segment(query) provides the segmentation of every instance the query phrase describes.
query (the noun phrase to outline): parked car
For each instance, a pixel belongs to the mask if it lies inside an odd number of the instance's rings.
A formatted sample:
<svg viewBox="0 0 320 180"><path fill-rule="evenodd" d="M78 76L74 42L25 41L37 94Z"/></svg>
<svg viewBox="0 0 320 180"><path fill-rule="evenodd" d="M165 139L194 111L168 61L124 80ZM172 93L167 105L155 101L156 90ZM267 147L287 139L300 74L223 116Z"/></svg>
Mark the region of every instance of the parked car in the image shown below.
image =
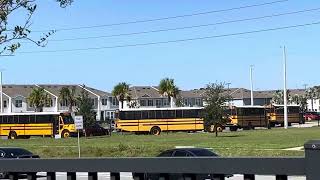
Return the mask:
<svg viewBox="0 0 320 180"><path fill-rule="evenodd" d="M27 150L22 148L0 147L0 159L17 159L34 158L36 159L41 158L37 155L35 155L31 152ZM0 172L0 178L8 178L8 176L12 173L8 172ZM33 173L28 173L26 174L28 175L36 176L37 173L35 172L31 172ZM19 175L22 175L27 173L17 173L15 174Z"/></svg>
<svg viewBox="0 0 320 180"><path fill-rule="evenodd" d="M157 157L191 157L189 158L196 157L217 157L219 156L215 153L207 149L201 148L177 148L175 149L167 150L159 154ZM160 178L160 174L150 174L145 173L144 175L143 173L144 178L148 180L156 180ZM170 175L169 179L184 179L188 176L184 174L170 174L169 177ZM197 175L196 179L213 179L213 175L211 174L201 174ZM141 175L141 173L132 173L133 177L138 177L136 176ZM226 175L227 178L234 176L232 175Z"/></svg>
<svg viewBox="0 0 320 180"><path fill-rule="evenodd" d="M304 119L307 120L320 120L320 114L317 112L306 112L304 115Z"/></svg>
<svg viewBox="0 0 320 180"><path fill-rule="evenodd" d="M98 124L94 124L94 125L86 127L83 131L83 132L85 135L86 136L100 136L107 135L109 134L109 130L108 130L104 128Z"/></svg>

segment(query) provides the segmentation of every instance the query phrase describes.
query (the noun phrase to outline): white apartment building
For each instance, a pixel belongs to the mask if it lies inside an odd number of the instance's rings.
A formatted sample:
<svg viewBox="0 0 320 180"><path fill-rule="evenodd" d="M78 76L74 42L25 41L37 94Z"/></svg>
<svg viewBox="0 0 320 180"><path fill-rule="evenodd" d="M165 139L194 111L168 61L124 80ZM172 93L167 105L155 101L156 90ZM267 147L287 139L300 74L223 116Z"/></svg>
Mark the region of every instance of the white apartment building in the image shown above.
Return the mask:
<svg viewBox="0 0 320 180"><path fill-rule="evenodd" d="M59 98L60 91L63 87L74 88L76 96L80 95L80 91L84 90L88 92L89 98L91 98L94 108L97 114L96 119L99 120L106 120L115 118L115 111L118 107L119 104L115 97L113 97L110 93L106 92L93 88L89 87L85 87L81 85L68 85L50 84L45 85L3 85L3 102L2 104L4 113L34 112L36 110L30 106L27 100L28 97L34 88L42 87L52 100L49 106L43 108L43 112L63 112L68 111L67 102L60 99ZM76 106L72 108L76 111Z"/></svg>

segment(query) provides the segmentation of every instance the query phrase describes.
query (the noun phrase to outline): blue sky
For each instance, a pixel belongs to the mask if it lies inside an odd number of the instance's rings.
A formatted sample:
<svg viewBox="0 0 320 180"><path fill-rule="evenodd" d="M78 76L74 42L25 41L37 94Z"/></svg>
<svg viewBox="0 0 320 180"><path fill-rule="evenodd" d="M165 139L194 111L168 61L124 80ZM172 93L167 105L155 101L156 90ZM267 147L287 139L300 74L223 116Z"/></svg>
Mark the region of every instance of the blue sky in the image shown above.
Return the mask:
<svg viewBox="0 0 320 180"><path fill-rule="evenodd" d="M167 77L174 78L178 86L182 89L192 89L201 87L210 82L230 82L232 87L240 87L249 88L249 65L254 64L254 88L259 90L266 89L277 89L282 88L282 51L281 46L286 44L288 55L288 87L293 88L303 88L303 84L314 85L320 85L318 74L320 63L319 59L320 25L276 31L179 43L97 50L66 52L21 54L27 51L62 50L66 49L83 48L154 42L218 35L316 22L320 20L320 11L306 13L260 20L190 29L166 32L107 38L72 41L50 42L43 48L27 43L23 43L23 47L17 51L14 57L2 57L1 66L4 71L4 82L17 84L26 83L68 83L85 84L110 92L116 83L124 81L133 85L157 85L162 78ZM52 0L38 0L38 9L32 20L32 30L42 30L107 24L180 15L223 9L273 1L271 0L248 0L242 1L236 0L220 1L204 0L200 1L166 0L157 1L143 0L110 0L106 1L96 0L77 0L68 8L62 9ZM56 32L50 39L60 39L117 34L213 23L218 22L295 11L320 7L320 1L312 0L304 1L291 0L271 5L226 12L161 21L109 27ZM12 18L12 22L20 21L24 16L20 15ZM36 39L43 33L34 31L31 36Z"/></svg>

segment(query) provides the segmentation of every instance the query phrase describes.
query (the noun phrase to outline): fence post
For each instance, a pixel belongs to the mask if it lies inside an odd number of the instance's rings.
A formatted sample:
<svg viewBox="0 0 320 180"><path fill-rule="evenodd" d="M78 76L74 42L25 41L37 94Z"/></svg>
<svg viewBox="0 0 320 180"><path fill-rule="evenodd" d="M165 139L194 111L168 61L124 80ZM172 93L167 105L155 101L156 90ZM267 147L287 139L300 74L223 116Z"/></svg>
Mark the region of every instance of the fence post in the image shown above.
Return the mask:
<svg viewBox="0 0 320 180"><path fill-rule="evenodd" d="M249 174L244 174L244 180L255 180L255 175Z"/></svg>
<svg viewBox="0 0 320 180"><path fill-rule="evenodd" d="M276 175L276 180L288 180L288 176L286 175Z"/></svg>
<svg viewBox="0 0 320 180"><path fill-rule="evenodd" d="M113 180L120 180L120 173L111 172L110 175L110 179Z"/></svg>
<svg viewBox="0 0 320 180"><path fill-rule="evenodd" d="M18 174L16 173L12 173L10 174L9 175L9 179L12 180L18 180Z"/></svg>
<svg viewBox="0 0 320 180"><path fill-rule="evenodd" d="M67 172L67 180L76 180L76 172Z"/></svg>
<svg viewBox="0 0 320 180"><path fill-rule="evenodd" d="M47 180L56 180L56 173L54 172L47 172Z"/></svg>
<svg viewBox="0 0 320 180"><path fill-rule="evenodd" d="M305 151L305 159L306 175L306 179L309 180L318 180L320 176L320 168L319 164L320 154L320 140L311 140L313 141L309 141L304 145Z"/></svg>
<svg viewBox="0 0 320 180"><path fill-rule="evenodd" d="M98 173L96 172L89 172L88 175L88 180L98 180Z"/></svg>

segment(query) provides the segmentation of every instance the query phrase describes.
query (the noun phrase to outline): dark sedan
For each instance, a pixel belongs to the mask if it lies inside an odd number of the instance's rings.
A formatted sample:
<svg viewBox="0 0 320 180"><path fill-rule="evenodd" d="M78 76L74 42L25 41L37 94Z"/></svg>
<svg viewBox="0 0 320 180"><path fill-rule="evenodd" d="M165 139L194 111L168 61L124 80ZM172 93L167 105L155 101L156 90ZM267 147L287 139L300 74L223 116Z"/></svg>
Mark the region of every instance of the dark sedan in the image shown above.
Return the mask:
<svg viewBox="0 0 320 180"><path fill-rule="evenodd" d="M0 148L0 159L17 159L34 158L41 158L37 155L35 155L31 152L25 149L21 148L2 147L1 147ZM8 178L8 177L10 174L10 172L0 172L0 178ZM37 173L33 172L34 173L28 173L28 175L36 176ZM18 175L23 174L27 174L25 173L17 173Z"/></svg>
<svg viewBox="0 0 320 180"><path fill-rule="evenodd" d="M157 157L217 157L219 156L215 153L207 149L199 148L177 148L175 149L167 150L159 154ZM150 180L155 180L160 178L160 174L143 174L144 178ZM183 179L187 178L187 175L183 174L169 174L170 178L168 179ZM211 174L199 174L201 175L197 175L196 179L213 179L213 178ZM140 175L142 174L137 173L133 173L133 177L135 177ZM226 175L226 177L230 177L233 175Z"/></svg>
<svg viewBox="0 0 320 180"><path fill-rule="evenodd" d="M86 127L84 130L85 137L86 136L99 136L108 135L109 133L109 131L98 124L94 124L94 125Z"/></svg>

